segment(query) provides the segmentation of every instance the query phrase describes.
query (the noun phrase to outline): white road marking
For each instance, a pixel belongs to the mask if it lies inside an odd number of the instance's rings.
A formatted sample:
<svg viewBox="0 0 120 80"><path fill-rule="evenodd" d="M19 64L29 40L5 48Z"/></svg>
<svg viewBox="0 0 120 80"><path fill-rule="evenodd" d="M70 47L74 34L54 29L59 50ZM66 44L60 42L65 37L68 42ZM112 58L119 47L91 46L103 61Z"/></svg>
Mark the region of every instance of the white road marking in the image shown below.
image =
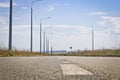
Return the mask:
<svg viewBox="0 0 120 80"><path fill-rule="evenodd" d="M70 64L70 62L64 62L61 64Z"/></svg>
<svg viewBox="0 0 120 80"><path fill-rule="evenodd" d="M94 75L92 73L82 68L81 68L78 66L74 64L63 64L59 65L61 66L63 73L63 75Z"/></svg>

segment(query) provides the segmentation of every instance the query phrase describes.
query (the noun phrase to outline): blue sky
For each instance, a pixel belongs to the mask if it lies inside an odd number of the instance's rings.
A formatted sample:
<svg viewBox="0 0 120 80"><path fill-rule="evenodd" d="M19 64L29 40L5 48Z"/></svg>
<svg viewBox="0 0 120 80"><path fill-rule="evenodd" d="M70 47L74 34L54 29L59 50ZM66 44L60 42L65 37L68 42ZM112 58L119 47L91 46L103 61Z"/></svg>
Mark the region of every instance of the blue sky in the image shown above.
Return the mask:
<svg viewBox="0 0 120 80"><path fill-rule="evenodd" d="M119 6L120 0L44 0L36 2L33 5L33 28L34 26L33 33L34 37L33 46L33 50L35 51L39 51L39 29L40 19L43 18L50 16L51 18L52 19L45 20L43 23L43 29L46 27L52 26L52 29L47 29L47 36L49 36L50 40L50 45L52 45L54 50L69 50L69 47L72 46L74 50L78 50L91 49L91 26L93 26L95 34L95 49L110 48L119 48L120 46L120 15ZM30 48L30 9L32 0L13 0L13 48L29 50ZM0 44L3 48L3 46L8 47L8 40L9 20L9 0L0 0ZM54 34L49 34L52 33Z"/></svg>

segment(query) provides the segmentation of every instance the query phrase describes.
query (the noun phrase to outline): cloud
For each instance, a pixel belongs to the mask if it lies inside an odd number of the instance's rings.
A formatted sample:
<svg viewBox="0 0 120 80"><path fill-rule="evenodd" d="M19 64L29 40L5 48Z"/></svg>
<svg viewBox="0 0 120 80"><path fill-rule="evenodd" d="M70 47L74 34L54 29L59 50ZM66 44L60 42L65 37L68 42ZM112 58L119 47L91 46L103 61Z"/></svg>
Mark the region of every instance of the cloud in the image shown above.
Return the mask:
<svg viewBox="0 0 120 80"><path fill-rule="evenodd" d="M116 17L108 16L102 16L101 19L103 19L105 21L110 23L114 25L114 27L119 28L120 30L120 17Z"/></svg>
<svg viewBox="0 0 120 80"><path fill-rule="evenodd" d="M0 19L0 24L6 24L6 22L1 16Z"/></svg>
<svg viewBox="0 0 120 80"><path fill-rule="evenodd" d="M69 46L72 46L73 48L73 50L79 50L77 49L84 50L85 48L90 49L91 49L91 27L80 26L66 25L51 25L53 26L53 29L52 33L54 34L50 34L54 37L52 37L52 41L50 41L50 45L52 45L54 50L61 50L59 49L64 50L69 50ZM14 46L19 49L24 49L22 48L26 49L29 49L30 33L30 25L15 25L17 26L13 26L13 42ZM95 35L95 49L99 49L103 47L104 45L104 48L111 48L111 44L112 46L114 42L112 41L113 39L113 37L108 37L111 35L107 33L110 33L111 29L106 29L108 30L94 31ZM33 33L34 49L35 51L39 51L39 25L35 25ZM1 29L0 27L0 36L1 42L2 40L5 44L6 43L5 41L9 40L6 38L5 40L4 37L6 35L8 35L8 29L10 28L6 27L2 27ZM43 25L46 26L51 26L49 25ZM49 30L48 30L46 31L51 31ZM26 48L24 47L26 46ZM24 44L21 44L22 43Z"/></svg>
<svg viewBox="0 0 120 80"><path fill-rule="evenodd" d="M116 30L118 29L115 30L111 29L110 32L110 34L116 35L120 35L120 31Z"/></svg>
<svg viewBox="0 0 120 80"><path fill-rule="evenodd" d="M49 5L47 11L51 11L55 10L55 7L53 5Z"/></svg>
<svg viewBox="0 0 120 80"><path fill-rule="evenodd" d="M48 12L55 10L55 5L50 5L52 4L45 6L41 7L42 10Z"/></svg>
<svg viewBox="0 0 120 80"><path fill-rule="evenodd" d="M63 7L64 5L64 7L72 5L68 3L59 4L61 3L57 4L49 4L48 6L42 7L42 9L48 11L52 11L56 9L57 7L61 7L62 6Z"/></svg>
<svg viewBox="0 0 120 80"><path fill-rule="evenodd" d="M5 8L10 7L9 3L10 4L9 2L0 2L0 6L1 8ZM16 6L18 4L14 3L13 2L13 6Z"/></svg>
<svg viewBox="0 0 120 80"><path fill-rule="evenodd" d="M30 25L18 25L16 26L12 26L12 28L13 34L20 35L28 34L30 29L29 26ZM9 28L10 27L4 27L6 26L0 28L0 33L3 34L8 34Z"/></svg>
<svg viewBox="0 0 120 80"><path fill-rule="evenodd" d="M54 30L52 31L56 33L57 33L61 34L62 31L62 35L64 32L64 35L69 36L73 35L77 35L81 34L85 35L90 33L91 29L92 28L84 26L80 26L66 25L52 25ZM59 33L59 32L60 32L61 33Z"/></svg>
<svg viewBox="0 0 120 80"><path fill-rule="evenodd" d="M89 15L105 15L109 13L104 12L93 12L88 14Z"/></svg>
<svg viewBox="0 0 120 80"><path fill-rule="evenodd" d="M28 8L25 6L23 6L22 9L26 10Z"/></svg>
<svg viewBox="0 0 120 80"><path fill-rule="evenodd" d="M120 17L116 17L108 16L102 16L101 19L103 19L105 21L110 23L114 25L114 27L119 28L120 30Z"/></svg>
<svg viewBox="0 0 120 80"><path fill-rule="evenodd" d="M102 25L104 26L105 24L105 22L101 21L100 22L96 22L97 24Z"/></svg>
<svg viewBox="0 0 120 80"><path fill-rule="evenodd" d="M106 16L102 16L100 17L101 19L102 20L96 23L99 25L112 27L113 31L117 33L120 33L120 17Z"/></svg>

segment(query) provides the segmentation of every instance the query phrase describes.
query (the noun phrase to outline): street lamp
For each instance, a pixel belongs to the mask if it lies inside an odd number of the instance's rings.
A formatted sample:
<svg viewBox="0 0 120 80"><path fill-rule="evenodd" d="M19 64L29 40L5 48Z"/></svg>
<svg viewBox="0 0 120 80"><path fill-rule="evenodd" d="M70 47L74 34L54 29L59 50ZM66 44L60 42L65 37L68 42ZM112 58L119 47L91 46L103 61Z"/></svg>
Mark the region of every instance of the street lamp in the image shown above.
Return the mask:
<svg viewBox="0 0 120 80"><path fill-rule="evenodd" d="M10 8L9 21L9 55L11 55L12 47L12 0L10 0Z"/></svg>
<svg viewBox="0 0 120 80"><path fill-rule="evenodd" d="M49 38L48 48L50 45L50 53L52 57L53 51L52 42L53 35L52 34L54 33L50 33L52 36L50 37ZM48 49L48 54L49 52L49 47Z"/></svg>
<svg viewBox="0 0 120 80"><path fill-rule="evenodd" d="M93 25L92 28L92 51L94 51L94 34Z"/></svg>
<svg viewBox="0 0 120 80"><path fill-rule="evenodd" d="M32 31L33 25L33 10L32 6L33 8L33 3L37 1L42 1L40 0L33 0L31 4L31 43L30 41L31 46L30 50L32 53L32 46L33 38L32 40L33 35L33 31L32 33L33 29Z"/></svg>
<svg viewBox="0 0 120 80"><path fill-rule="evenodd" d="M40 21L40 53L41 53L42 41L42 21L48 19L52 17L45 17L47 18L42 18ZM44 48L44 47L43 46L43 48ZM44 51L44 50L43 49L43 51Z"/></svg>
<svg viewBox="0 0 120 80"><path fill-rule="evenodd" d="M46 36L46 29L52 28L52 26L49 27L46 27L44 28L44 38L43 38L43 51L44 53L47 52L45 51L45 43L46 43L46 47L47 47L47 36ZM46 37L46 40L45 40ZM47 48L46 48L47 51ZM46 41L46 42L45 41Z"/></svg>
<svg viewBox="0 0 120 80"><path fill-rule="evenodd" d="M49 33L50 35L48 36L46 36L46 50L49 54L50 50L50 44L51 46L53 45L49 43L52 41L52 37L54 36L49 36L52 35L54 33ZM52 28L52 27L51 26L51 28Z"/></svg>
<svg viewBox="0 0 120 80"><path fill-rule="evenodd" d="M52 37L54 36L47 38L47 43L46 48L49 54L50 51L51 57L53 52L52 41ZM50 46L50 50L49 48Z"/></svg>
<svg viewBox="0 0 120 80"><path fill-rule="evenodd" d="M46 52L49 53L49 39L46 35Z"/></svg>

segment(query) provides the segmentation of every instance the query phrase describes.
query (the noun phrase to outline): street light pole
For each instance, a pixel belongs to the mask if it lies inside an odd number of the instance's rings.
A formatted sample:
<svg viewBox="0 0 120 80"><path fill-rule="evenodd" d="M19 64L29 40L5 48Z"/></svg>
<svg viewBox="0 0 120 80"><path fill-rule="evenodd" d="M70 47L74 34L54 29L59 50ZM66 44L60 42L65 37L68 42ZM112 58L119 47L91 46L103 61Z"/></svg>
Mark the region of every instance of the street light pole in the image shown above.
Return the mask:
<svg viewBox="0 0 120 80"><path fill-rule="evenodd" d="M48 49L44 47L48 47L46 46L47 44L47 38L45 37L47 37L46 33L46 29L51 28L53 27L51 26L49 27L45 27L44 30L44 37L43 44L43 48L44 54L46 51ZM46 39L45 40L45 38L46 38ZM46 44L46 45L45 46L45 44ZM45 49L46 49L46 50L45 51Z"/></svg>
<svg viewBox="0 0 120 80"><path fill-rule="evenodd" d="M43 51L45 54L45 34L46 34L44 29L44 33L43 40L44 38L43 43Z"/></svg>
<svg viewBox="0 0 120 80"><path fill-rule="evenodd" d="M51 57L53 53L52 47L51 45Z"/></svg>
<svg viewBox="0 0 120 80"><path fill-rule="evenodd" d="M41 54L41 49L42 45L41 47L42 43L42 21L40 21L40 52Z"/></svg>
<svg viewBox="0 0 120 80"><path fill-rule="evenodd" d="M48 50L47 47L48 44L47 39L47 35L46 37L46 43L45 41L46 45L46 48L45 46L46 52L45 50L46 54Z"/></svg>
<svg viewBox="0 0 120 80"><path fill-rule="evenodd" d="M32 18L32 12L33 14L32 6L33 2L32 1L31 8L31 46L30 50L32 53L32 36L33 38L32 31L32 25L33 27L32 21L33 23Z"/></svg>
<svg viewBox="0 0 120 80"><path fill-rule="evenodd" d="M46 49L48 52L49 54L51 50L50 49L50 44L51 46L53 45L49 43L51 42L52 44L51 40L52 42L52 37L54 36L48 37L50 36L46 36ZM51 32L50 34L52 34ZM51 26L51 28L52 28L52 27Z"/></svg>
<svg viewBox="0 0 120 80"><path fill-rule="evenodd" d="M10 8L9 21L9 55L11 55L12 47L12 0L10 0Z"/></svg>
<svg viewBox="0 0 120 80"><path fill-rule="evenodd" d="M46 52L50 53L49 52L49 40L47 36L46 37Z"/></svg>
<svg viewBox="0 0 120 80"><path fill-rule="evenodd" d="M94 51L94 34L93 25L92 28L92 51Z"/></svg>
<svg viewBox="0 0 120 80"><path fill-rule="evenodd" d="M33 0L31 4L31 37L30 46L31 44L30 50L32 53L33 49L32 51L33 47L33 10L32 6L33 8L33 3L36 1L42 1L40 0Z"/></svg>
<svg viewBox="0 0 120 80"><path fill-rule="evenodd" d="M47 18L42 18L40 21L40 52L41 54L42 46L42 21L48 19L52 17L45 17ZM43 51L45 51L44 48L43 46Z"/></svg>

